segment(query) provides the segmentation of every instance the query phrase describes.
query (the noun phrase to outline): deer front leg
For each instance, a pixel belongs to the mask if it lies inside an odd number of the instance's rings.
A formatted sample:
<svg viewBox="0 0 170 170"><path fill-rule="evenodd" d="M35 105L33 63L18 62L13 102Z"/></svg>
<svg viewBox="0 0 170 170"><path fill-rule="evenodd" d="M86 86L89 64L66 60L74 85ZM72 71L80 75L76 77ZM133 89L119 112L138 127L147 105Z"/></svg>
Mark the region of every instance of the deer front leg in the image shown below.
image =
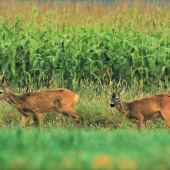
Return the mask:
<svg viewBox="0 0 170 170"><path fill-rule="evenodd" d="M145 126L144 121L144 117L141 113L139 116L139 121L141 129L144 129Z"/></svg>
<svg viewBox="0 0 170 170"><path fill-rule="evenodd" d="M161 113L166 122L169 129L169 135L170 133L170 113L169 115L168 111L167 112L165 111ZM168 109L166 109L169 110L169 106Z"/></svg>
<svg viewBox="0 0 170 170"><path fill-rule="evenodd" d="M24 126L27 121L29 117L28 115L23 115L22 113L22 117L20 123L21 127L25 127Z"/></svg>

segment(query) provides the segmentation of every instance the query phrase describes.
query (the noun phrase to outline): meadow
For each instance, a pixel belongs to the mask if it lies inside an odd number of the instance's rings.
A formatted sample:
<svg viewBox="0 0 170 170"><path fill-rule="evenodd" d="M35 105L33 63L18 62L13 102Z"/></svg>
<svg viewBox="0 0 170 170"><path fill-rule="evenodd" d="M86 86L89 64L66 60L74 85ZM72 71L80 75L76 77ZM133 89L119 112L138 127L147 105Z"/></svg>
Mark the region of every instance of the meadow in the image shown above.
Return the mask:
<svg viewBox="0 0 170 170"><path fill-rule="evenodd" d="M1 169L21 170L24 169L44 169L42 170L50 169L85 169L83 170L92 169L118 169L122 170L127 169L135 170L137 169L141 170L150 169L170 169L170 164L169 160L170 148L169 143L170 139L170 135L167 135L167 131L163 130L155 131L157 130L144 131L140 133L127 130L92 130L86 129L79 131L74 131L67 129L57 129L53 127L49 130L44 130L43 132L39 132L35 129L29 132L26 130L21 130L20 128L1 130L0 133L0 165Z"/></svg>
<svg viewBox="0 0 170 170"><path fill-rule="evenodd" d="M170 77L169 72L170 67L169 63L170 59L169 50L170 43L169 39L170 23L169 2L161 1L151 1L136 0L132 3L131 1L117 1L110 3L96 1L92 3L85 1L78 1L74 3L70 1L61 2L59 1L40 3L37 1L7 1L1 0L0 7L0 74L5 74L5 78L10 80L10 91L22 94L36 90L63 88L67 88L75 92L79 97L75 110L83 116L81 118L82 126L81 130L72 130L69 118L65 117L59 113L44 113L41 117L41 131L39 132L34 127L34 120L30 117L23 130L19 128L20 114L16 109L3 101L0 102L0 169L99 169L169 169L170 165L169 161L170 147L169 143L170 137L166 124L162 117L154 120L146 121L146 130L138 131L138 124L132 123L126 118L121 116L115 108L110 108L110 97L106 93L106 89L110 89L109 83L112 79L114 90L120 77L121 83L120 89L125 88L122 99L126 101L131 101L152 95L166 92L170 93L169 82Z"/></svg>
<svg viewBox="0 0 170 170"><path fill-rule="evenodd" d="M30 117L24 128L20 130L19 123L21 114L14 108L3 101L1 102L0 115L0 165L1 169L16 169L20 170L25 169L108 169L118 169L122 170L127 169L141 170L148 169L169 169L170 167L169 161L170 147L169 143L170 137L166 123L162 117L152 120L147 120L145 130L139 131L137 124L131 122L126 118L120 115L115 108L111 108L109 104L110 98L104 91L105 87L102 85L94 85L88 81L79 85L76 91L79 97L75 110L81 114L82 126L80 130L76 129L72 129L71 122L68 118L57 112L41 114L41 128L40 133L34 126L34 122L32 117ZM122 99L128 101L149 96L156 93L169 92L170 89L158 88L153 89L148 93L139 90L137 86L132 87L127 87L122 95ZM10 90L16 92L25 93L24 89L15 89L11 88ZM57 83L53 86L57 88Z"/></svg>

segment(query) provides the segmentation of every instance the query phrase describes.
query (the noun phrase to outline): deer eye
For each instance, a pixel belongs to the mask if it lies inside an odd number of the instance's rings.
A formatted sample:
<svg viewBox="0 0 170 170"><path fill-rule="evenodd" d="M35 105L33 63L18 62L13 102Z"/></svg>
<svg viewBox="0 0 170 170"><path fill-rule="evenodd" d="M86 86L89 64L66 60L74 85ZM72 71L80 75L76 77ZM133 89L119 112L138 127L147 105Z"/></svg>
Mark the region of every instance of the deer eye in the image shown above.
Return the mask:
<svg viewBox="0 0 170 170"><path fill-rule="evenodd" d="M116 97L115 100L118 100L120 98Z"/></svg>

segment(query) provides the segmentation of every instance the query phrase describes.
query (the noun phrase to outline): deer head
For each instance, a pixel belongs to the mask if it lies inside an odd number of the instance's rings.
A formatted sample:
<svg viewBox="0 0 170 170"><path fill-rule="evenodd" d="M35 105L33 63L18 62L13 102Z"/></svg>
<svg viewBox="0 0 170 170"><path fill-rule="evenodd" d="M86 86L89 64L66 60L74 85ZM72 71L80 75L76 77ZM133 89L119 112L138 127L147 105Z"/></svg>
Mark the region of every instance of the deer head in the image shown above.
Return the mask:
<svg viewBox="0 0 170 170"><path fill-rule="evenodd" d="M116 92L112 93L111 98L111 102L110 106L113 107L114 107L120 103L120 94L122 93L123 89L118 92Z"/></svg>
<svg viewBox="0 0 170 170"><path fill-rule="evenodd" d="M120 85L121 77L119 80L119 84L118 82L117 87L115 91L114 91L112 87L111 87L112 91L112 92L109 90L107 90L107 92L110 96L111 94L111 102L110 106L113 107L114 107L119 104L120 100L120 95L123 90L123 89L119 91L118 90L118 89ZM110 83L109 86L111 86L112 86L113 82L112 83L110 79Z"/></svg>

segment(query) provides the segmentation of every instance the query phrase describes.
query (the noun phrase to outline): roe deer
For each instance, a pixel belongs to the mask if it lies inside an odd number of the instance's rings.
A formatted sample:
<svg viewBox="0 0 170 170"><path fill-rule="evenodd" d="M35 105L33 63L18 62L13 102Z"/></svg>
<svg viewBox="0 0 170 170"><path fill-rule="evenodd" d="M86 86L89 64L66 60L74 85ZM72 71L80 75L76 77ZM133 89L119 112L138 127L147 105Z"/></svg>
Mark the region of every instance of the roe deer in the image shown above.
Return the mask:
<svg viewBox="0 0 170 170"><path fill-rule="evenodd" d="M2 78L0 78L0 100L3 100L18 109L18 110L22 115L21 122L21 127L23 127L28 119L29 116L33 116L34 120L36 126L39 126L39 121L40 113L57 111L62 113L67 116L71 116L72 118L72 123L75 127L75 123L79 123L80 126L81 122L78 120L81 116L80 114L74 111L74 106L77 102L78 98L76 94L69 90L60 88L59 89L55 89L39 91L35 91L25 94L20 95L10 92L8 88L9 88L9 83L8 79L3 85L2 82Z"/></svg>
<svg viewBox="0 0 170 170"><path fill-rule="evenodd" d="M146 127L145 126L144 121L156 118L162 115L166 122L168 127L169 127L169 134L170 132L170 94L166 93L156 95L141 99L136 100L132 102L125 102L122 100L121 99L120 95L123 90L120 90L118 93L118 84L117 87L116 92L110 93L112 92L108 92L111 94L111 102L110 106L112 107L116 107L120 114L128 117L129 119L134 120L134 119L139 120L140 126L142 128ZM120 85L120 80L119 83Z"/></svg>

